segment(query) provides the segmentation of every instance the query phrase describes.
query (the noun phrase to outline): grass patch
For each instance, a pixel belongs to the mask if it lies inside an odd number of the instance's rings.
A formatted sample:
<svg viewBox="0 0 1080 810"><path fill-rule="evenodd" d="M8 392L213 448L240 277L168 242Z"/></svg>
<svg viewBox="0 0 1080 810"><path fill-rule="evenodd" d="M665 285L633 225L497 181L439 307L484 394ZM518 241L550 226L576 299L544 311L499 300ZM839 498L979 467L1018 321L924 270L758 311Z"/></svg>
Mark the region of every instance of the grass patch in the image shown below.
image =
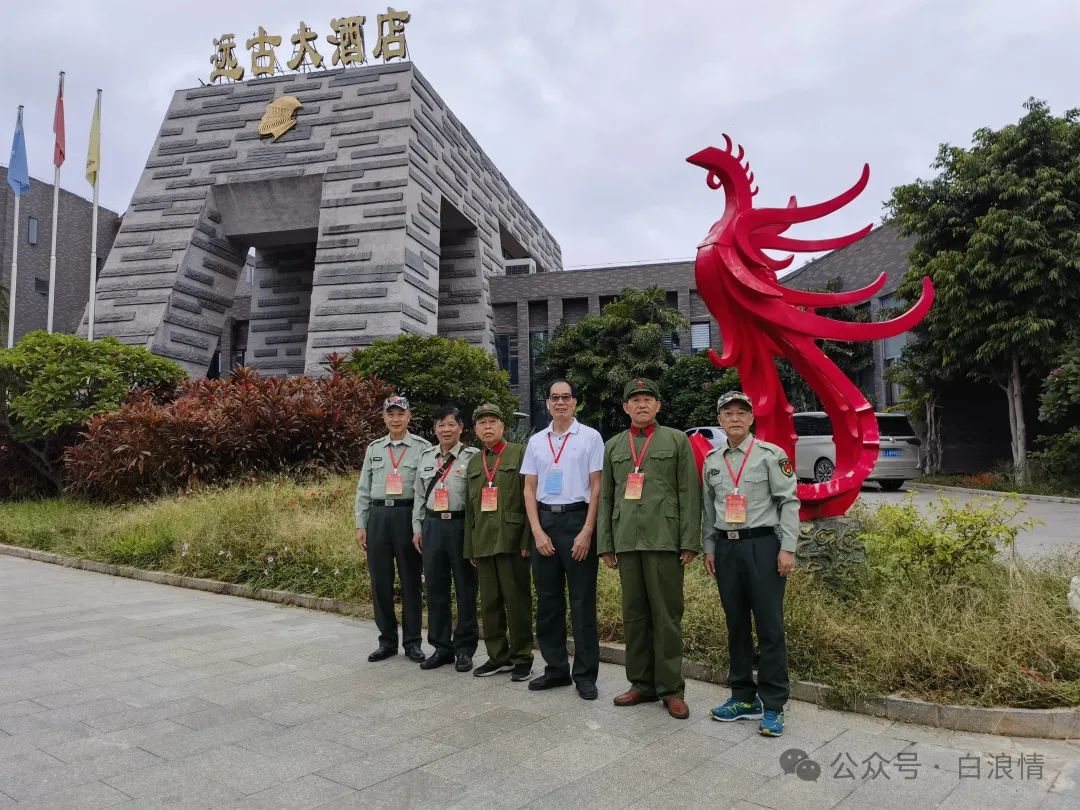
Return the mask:
<svg viewBox="0 0 1080 810"><path fill-rule="evenodd" d="M886 567L869 565L837 591L798 571L789 580L786 604L788 649L792 677L832 685L845 697L871 697L894 693L941 702L983 706L1004 705L1032 708L1080 704L1080 622L1070 614L1066 598L1069 576L1080 572L1080 553L1033 561L980 561L949 581L917 570L903 576ZM301 485L280 479L199 492L121 507L100 506L69 499L0 504L0 541L73 556L255 586L364 602L370 598L366 562L353 544L353 477L333 477L316 484ZM686 573L684 630L685 656L726 672L727 661L725 620L715 585L696 561ZM604 640L622 639L621 598L617 573L601 566L598 593L599 631ZM861 515L875 530L888 524L873 509ZM870 544L868 558L884 553Z"/></svg>
<svg viewBox="0 0 1080 810"><path fill-rule="evenodd" d="M922 476L914 482L919 484L949 486L983 490L990 492L1013 493L1032 495L1067 497L1080 497L1080 482L1073 480L1058 480L1038 479L1026 484L1017 484L1011 475L998 472L987 472L975 474L955 474Z"/></svg>

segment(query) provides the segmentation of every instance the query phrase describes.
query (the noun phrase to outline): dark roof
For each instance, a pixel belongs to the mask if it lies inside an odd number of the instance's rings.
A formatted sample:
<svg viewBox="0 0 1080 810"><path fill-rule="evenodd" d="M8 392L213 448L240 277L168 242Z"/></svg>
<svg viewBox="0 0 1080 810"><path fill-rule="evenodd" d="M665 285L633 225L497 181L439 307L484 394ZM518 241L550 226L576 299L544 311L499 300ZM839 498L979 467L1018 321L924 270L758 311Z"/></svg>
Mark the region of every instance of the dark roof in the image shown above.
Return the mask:
<svg viewBox="0 0 1080 810"><path fill-rule="evenodd" d="M896 224L886 223L873 230L862 239L846 248L834 251L795 270L780 279L785 286L803 290L823 290L833 278L840 278L840 290L852 290L870 285L882 271L888 274L888 279L880 294L889 294L895 290L909 266L908 255L916 237L901 237Z"/></svg>

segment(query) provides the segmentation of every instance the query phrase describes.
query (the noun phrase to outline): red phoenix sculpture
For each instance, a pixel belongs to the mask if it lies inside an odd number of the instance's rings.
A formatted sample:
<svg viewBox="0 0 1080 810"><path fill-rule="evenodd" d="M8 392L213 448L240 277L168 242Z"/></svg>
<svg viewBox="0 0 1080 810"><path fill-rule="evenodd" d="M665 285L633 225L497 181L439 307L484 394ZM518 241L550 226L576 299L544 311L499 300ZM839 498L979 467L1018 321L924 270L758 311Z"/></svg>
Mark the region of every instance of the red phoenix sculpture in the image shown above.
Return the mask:
<svg viewBox="0 0 1080 810"><path fill-rule="evenodd" d="M821 400L832 424L836 452L835 477L826 483L799 484L802 520L843 515L856 499L879 454L879 431L873 409L861 392L820 349L817 340L866 341L882 339L908 331L926 316L934 297L932 281L924 277L922 295L912 308L895 319L873 323L840 322L815 314L814 308L852 305L868 300L884 286L886 273L863 289L837 293L815 293L789 289L778 282L776 273L790 266L794 256L778 259L766 254L765 250L812 252L838 249L854 243L871 231L871 224L852 234L830 239L802 240L781 235L793 224L821 218L851 202L867 187L870 166L864 164L860 179L849 189L831 200L801 208L793 195L786 208L753 208L753 198L758 192L742 145L734 153L732 139L724 133L725 148L707 147L686 160L707 170L707 186L725 191L726 209L697 250L695 273L698 292L722 329L723 355L710 349L709 356L716 367L736 366L745 392L753 399L758 435L784 448L793 460L796 438L790 405L783 390L773 358L785 357Z"/></svg>

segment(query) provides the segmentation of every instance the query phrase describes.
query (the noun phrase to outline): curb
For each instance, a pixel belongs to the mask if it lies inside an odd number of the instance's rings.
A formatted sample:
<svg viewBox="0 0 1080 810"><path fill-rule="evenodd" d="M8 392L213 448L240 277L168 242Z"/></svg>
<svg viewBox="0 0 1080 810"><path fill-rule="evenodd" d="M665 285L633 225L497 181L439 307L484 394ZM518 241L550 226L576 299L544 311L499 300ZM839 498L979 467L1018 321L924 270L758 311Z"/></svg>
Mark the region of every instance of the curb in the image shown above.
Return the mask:
<svg viewBox="0 0 1080 810"><path fill-rule="evenodd" d="M1080 504L1080 498L1061 496L1055 496L1039 495L960 487L912 482L907 482L905 488L926 492L960 493L994 497L1014 494L1026 501L1073 504Z"/></svg>
<svg viewBox="0 0 1080 810"><path fill-rule="evenodd" d="M1080 738L1080 708L1039 709L995 708L948 705L895 696L861 699L853 703L839 700L833 688L812 682L792 681L790 693L792 699L875 717L956 731L1063 740ZM54 553L0 543L0 554L104 574L214 593L247 598L368 619L373 615L370 607L343 600L247 586L68 557ZM682 674L691 679L726 685L726 676L698 662L684 661ZM625 647L619 643L600 643L600 660L606 663L625 665Z"/></svg>

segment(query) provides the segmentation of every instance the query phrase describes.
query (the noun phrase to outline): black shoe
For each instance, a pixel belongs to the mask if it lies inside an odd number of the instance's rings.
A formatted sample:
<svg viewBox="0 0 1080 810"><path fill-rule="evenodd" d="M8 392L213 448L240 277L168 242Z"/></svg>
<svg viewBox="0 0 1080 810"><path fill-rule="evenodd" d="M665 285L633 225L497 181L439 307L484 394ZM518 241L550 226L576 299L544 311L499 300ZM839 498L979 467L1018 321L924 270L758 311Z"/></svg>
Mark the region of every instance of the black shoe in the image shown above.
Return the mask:
<svg viewBox="0 0 1080 810"><path fill-rule="evenodd" d="M499 673L511 671L514 667L508 663L501 664L490 660L476 668L473 672L474 677L487 677Z"/></svg>
<svg viewBox="0 0 1080 810"><path fill-rule="evenodd" d="M598 691L595 683L583 681L576 684L578 694L581 699L588 700L596 700L598 696Z"/></svg>
<svg viewBox="0 0 1080 810"><path fill-rule="evenodd" d="M555 677L549 676L545 674L537 677L529 682L528 687L529 691L537 691L550 689L552 688L571 685L572 680L569 676Z"/></svg>
<svg viewBox="0 0 1080 810"><path fill-rule="evenodd" d="M454 658L447 656L434 653L419 664L421 670L430 670L438 668L452 662Z"/></svg>
<svg viewBox="0 0 1080 810"><path fill-rule="evenodd" d="M511 680L517 682L527 681L530 679L532 672L532 663L520 663L513 666Z"/></svg>
<svg viewBox="0 0 1080 810"><path fill-rule="evenodd" d="M458 653L456 657L455 666L456 671L461 672L467 672L473 669L473 663L471 655L464 653Z"/></svg>
<svg viewBox="0 0 1080 810"><path fill-rule="evenodd" d="M374 662L381 661L397 654L397 650L395 646L394 648L380 646L377 650L371 653L368 657L368 662Z"/></svg>
<svg viewBox="0 0 1080 810"><path fill-rule="evenodd" d="M405 648L405 656L410 660L417 663L424 662L426 657L419 646L411 646Z"/></svg>

